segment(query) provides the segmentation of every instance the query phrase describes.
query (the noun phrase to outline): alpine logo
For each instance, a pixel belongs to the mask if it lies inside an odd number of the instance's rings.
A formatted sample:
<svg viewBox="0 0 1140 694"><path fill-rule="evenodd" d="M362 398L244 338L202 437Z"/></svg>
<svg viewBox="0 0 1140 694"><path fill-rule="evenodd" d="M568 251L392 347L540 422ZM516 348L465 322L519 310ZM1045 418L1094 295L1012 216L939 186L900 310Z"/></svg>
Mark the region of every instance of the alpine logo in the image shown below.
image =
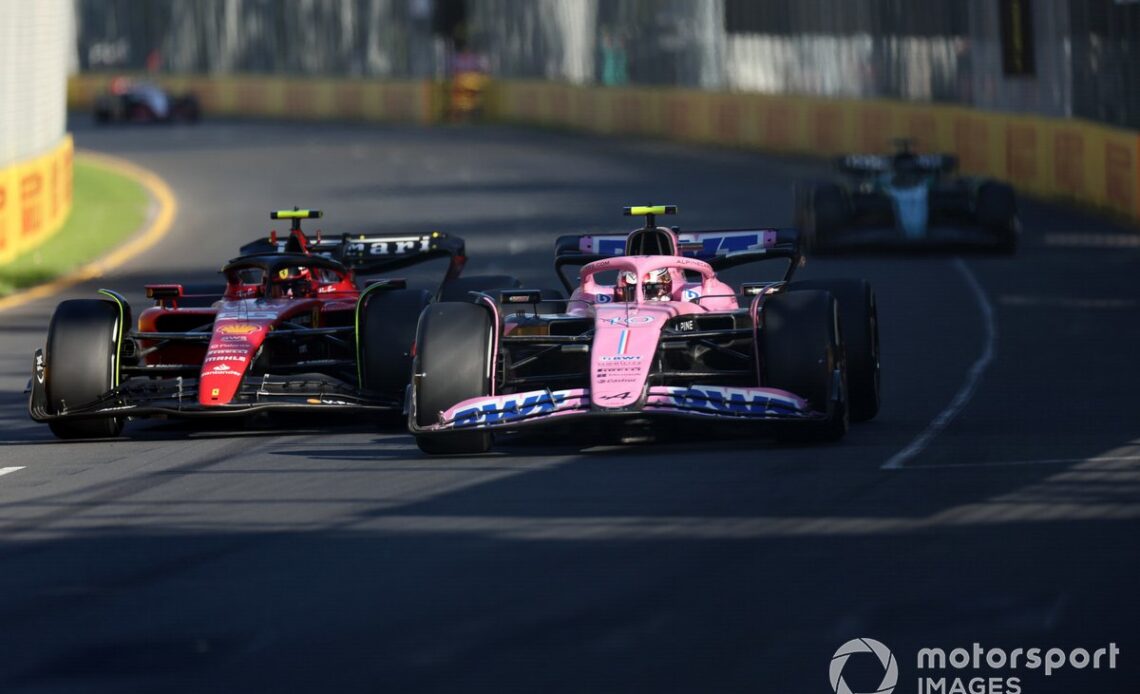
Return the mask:
<svg viewBox="0 0 1140 694"><path fill-rule="evenodd" d="M598 399L603 401L618 400L623 400L631 398L631 392L627 391L625 392L617 393L600 396Z"/></svg>

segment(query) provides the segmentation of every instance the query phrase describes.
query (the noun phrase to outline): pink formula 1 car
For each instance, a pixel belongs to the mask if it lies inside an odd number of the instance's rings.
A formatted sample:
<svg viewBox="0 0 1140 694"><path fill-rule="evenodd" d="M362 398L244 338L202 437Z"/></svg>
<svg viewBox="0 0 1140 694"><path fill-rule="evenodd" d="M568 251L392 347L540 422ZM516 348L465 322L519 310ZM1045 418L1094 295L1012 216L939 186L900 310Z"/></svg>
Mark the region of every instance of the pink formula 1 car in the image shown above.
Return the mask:
<svg viewBox="0 0 1140 694"><path fill-rule="evenodd" d="M557 302L544 290L511 289L492 294L473 292L470 302L442 302L429 306L420 317L408 407L409 426L420 448L427 453L471 453L489 450L493 432L595 419L642 424L668 418L765 424L777 436L799 440L837 440L845 434L849 421L874 418L879 406L879 351L875 295L864 280L789 281L801 259L795 229L752 229L685 232L656 226L655 215L675 213L675 206L627 207L626 215L645 215L646 225L626 236L568 236L557 241L555 266L571 297ZM736 289L718 278L718 270L771 259L782 259L789 264L780 281L748 282ZM580 265L578 286L574 288L562 268Z"/></svg>

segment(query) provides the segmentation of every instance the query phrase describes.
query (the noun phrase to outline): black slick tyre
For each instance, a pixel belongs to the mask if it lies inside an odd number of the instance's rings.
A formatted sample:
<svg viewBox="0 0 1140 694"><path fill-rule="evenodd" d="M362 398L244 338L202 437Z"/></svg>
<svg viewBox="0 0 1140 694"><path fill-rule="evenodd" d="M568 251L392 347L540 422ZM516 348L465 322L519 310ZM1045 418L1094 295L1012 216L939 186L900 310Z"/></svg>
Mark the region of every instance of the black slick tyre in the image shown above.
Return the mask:
<svg viewBox="0 0 1140 694"><path fill-rule="evenodd" d="M976 212L978 224L996 236L997 243L996 247L999 253L1014 254L1018 243L1018 234L1016 196L1011 185L995 181L986 181L978 187L976 201Z"/></svg>
<svg viewBox="0 0 1140 694"><path fill-rule="evenodd" d="M438 423L439 414L461 401L490 393L489 371L492 330L491 316L488 310L474 303L444 302L431 305L421 316L416 341L414 403L417 426L427 427ZM488 431L445 431L416 434L416 443L423 452L431 454L475 454L489 451L493 439Z"/></svg>
<svg viewBox="0 0 1140 694"><path fill-rule="evenodd" d="M58 414L91 404L111 390L115 385L119 360L120 310L114 303L100 300L68 300L59 304L50 323L45 352L45 387L50 413ZM125 421L120 417L100 417L102 418L50 420L49 425L52 432L61 439L103 438L118 436Z"/></svg>
<svg viewBox="0 0 1140 694"><path fill-rule="evenodd" d="M843 193L839 186L833 183L819 183L812 188L808 201L809 211L807 218L810 222L805 236L809 247L804 250L820 252L825 251L833 244L835 234L846 225L848 218L847 208Z"/></svg>
<svg viewBox="0 0 1140 694"><path fill-rule="evenodd" d="M876 296L869 282L861 279L793 281L786 291L821 290L829 291L838 301L843 335L848 384L848 403L851 420L857 422L872 420L880 409L880 350Z"/></svg>
<svg viewBox="0 0 1140 694"><path fill-rule="evenodd" d="M813 409L826 414L826 419L788 423L775 431L779 439L793 441L837 441L847 432L848 424L846 372L838 303L829 292L820 290L805 290L780 293L766 300L761 317L763 324L760 337L764 370L764 385L788 391L806 399ZM835 376L838 371L840 382L835 384Z"/></svg>
<svg viewBox="0 0 1140 694"><path fill-rule="evenodd" d="M420 315L429 302L431 294L424 290L398 289L376 290L366 295L359 317L358 352L361 385L364 392L401 400L410 378L413 358L412 351Z"/></svg>

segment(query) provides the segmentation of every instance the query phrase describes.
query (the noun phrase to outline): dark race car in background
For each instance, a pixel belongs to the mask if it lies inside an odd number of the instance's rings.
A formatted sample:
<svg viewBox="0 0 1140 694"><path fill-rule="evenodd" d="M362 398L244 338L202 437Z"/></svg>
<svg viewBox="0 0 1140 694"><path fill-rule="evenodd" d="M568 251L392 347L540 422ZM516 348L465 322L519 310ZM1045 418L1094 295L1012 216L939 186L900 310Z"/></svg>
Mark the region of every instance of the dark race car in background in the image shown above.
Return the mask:
<svg viewBox="0 0 1140 694"><path fill-rule="evenodd" d="M196 122L201 118L200 103L193 93L174 94L152 83L136 82L121 77L113 80L108 90L96 97L93 108L96 123L129 122L139 123Z"/></svg>
<svg viewBox="0 0 1140 694"><path fill-rule="evenodd" d="M797 440L837 440L847 432L848 422L872 419L879 409L879 344L875 294L866 280L790 281L801 260L795 230L765 228L693 231L656 227L654 216L675 212L673 206L628 207L627 214L646 215L646 226L629 234L560 237L556 245L555 269L571 295L568 300L547 301L542 290L519 289L480 294L464 302L440 302L427 307L420 321L409 404L409 427L422 450L429 453L476 453L489 449L493 433L560 424L588 436L604 425L633 428L694 422L705 431L713 424L766 427L777 436ZM718 271L774 260L785 263L781 279L728 286ZM567 265L579 267L577 287L562 272Z"/></svg>
<svg viewBox="0 0 1140 694"><path fill-rule="evenodd" d="M346 411L401 410L410 373L412 346L420 313L431 301L465 296L469 290L494 290L516 286L518 281L508 276L458 277L466 261L464 240L439 232L415 235L360 235L310 239L301 231L300 220L321 217L320 211L295 209L271 213L272 218L293 220L288 236L279 240L275 234L249 244L222 268L226 284L195 287L177 284L150 284L145 293L155 302L133 321L131 307L119 293L103 289L100 298L60 302L50 323L45 349L35 351L29 405L31 419L47 423L61 439L117 436L127 418L153 416L181 417L243 415L264 411L335 410ZM389 272L434 259L448 259L444 280L436 291L408 288L405 279L383 279L361 282L356 276Z"/></svg>
<svg viewBox="0 0 1140 694"><path fill-rule="evenodd" d="M826 181L801 182L795 186L795 223L802 231L805 250L811 252L828 252L864 247L928 248L979 247L1010 254L1015 251L1020 233L1015 192L1010 184L990 178L956 176L957 158L947 154L915 154L908 141L901 140L894 155L857 154L840 157L836 165L845 178L844 182Z"/></svg>

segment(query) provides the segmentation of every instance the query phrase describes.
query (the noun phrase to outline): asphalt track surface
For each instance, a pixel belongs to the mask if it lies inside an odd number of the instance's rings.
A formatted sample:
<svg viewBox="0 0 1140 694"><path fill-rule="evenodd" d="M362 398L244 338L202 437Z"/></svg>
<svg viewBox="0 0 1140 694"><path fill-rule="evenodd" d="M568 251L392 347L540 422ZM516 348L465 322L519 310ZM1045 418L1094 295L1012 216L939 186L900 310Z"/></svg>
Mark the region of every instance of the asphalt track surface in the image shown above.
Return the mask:
<svg viewBox="0 0 1140 694"><path fill-rule="evenodd" d="M292 691L351 692L827 692L831 654L848 639L867 636L888 644L900 661L899 693L916 691L915 652L922 646L1121 647L1117 670L1019 671L1022 691L1135 692L1140 671L1137 538L1140 534L1140 305L1140 255L1135 232L1076 211L1025 201L1023 250L1015 257L867 255L811 260L800 277L867 276L879 292L885 399L880 416L833 446L781 446L766 440L693 437L630 445L543 437L507 443L489 456L424 458L397 422L299 423L282 432L251 423L223 427L155 421L133 422L119 441L60 443L26 417L22 392L54 304L66 296L91 296L93 284L0 315L0 468L20 468L0 477L0 692ZM815 162L667 144L489 127L422 128L211 122L195 127L94 128L74 123L77 146L126 158L160 173L180 197L181 213L166 240L98 284L123 290L141 307L144 281L208 280L240 244L268 231L267 210L295 204L326 209L325 232L446 230L468 239L471 272L515 272L529 284L552 286L551 247L558 233L626 229L618 209L629 203L677 202L684 226L787 225L791 219L791 180L820 172ZM854 691L873 691L883 672L872 656L856 656L843 674Z"/></svg>

